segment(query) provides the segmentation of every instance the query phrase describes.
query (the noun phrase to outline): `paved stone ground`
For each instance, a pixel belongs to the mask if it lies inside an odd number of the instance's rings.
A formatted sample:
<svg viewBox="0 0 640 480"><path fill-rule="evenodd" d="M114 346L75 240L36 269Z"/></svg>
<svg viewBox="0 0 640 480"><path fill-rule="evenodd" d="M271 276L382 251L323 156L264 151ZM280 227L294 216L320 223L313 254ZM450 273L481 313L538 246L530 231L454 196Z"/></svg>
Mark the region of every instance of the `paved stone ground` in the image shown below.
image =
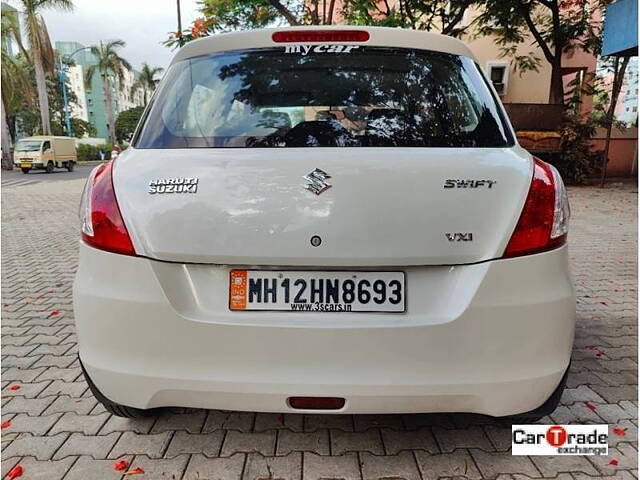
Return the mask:
<svg viewBox="0 0 640 480"><path fill-rule="evenodd" d="M110 416L96 402L82 378L76 358L77 350L71 299L71 285L77 260L77 204L83 181L77 180L15 187L2 192L2 422L2 455L2 476L18 463L24 468L23 479L119 479L121 474L112 468L116 459L125 459L146 472L131 478L204 480L252 479L378 479L495 478L512 480L530 478L584 479L589 478L637 479L637 386L636 223L637 187L616 184L604 190L593 188L571 188L572 210L571 254L578 294L578 319L572 371L562 405L542 423L610 423L610 455L606 457L513 457L510 453L510 429L484 417L463 415L313 416L201 411L167 414L159 418L133 421Z"/></svg>

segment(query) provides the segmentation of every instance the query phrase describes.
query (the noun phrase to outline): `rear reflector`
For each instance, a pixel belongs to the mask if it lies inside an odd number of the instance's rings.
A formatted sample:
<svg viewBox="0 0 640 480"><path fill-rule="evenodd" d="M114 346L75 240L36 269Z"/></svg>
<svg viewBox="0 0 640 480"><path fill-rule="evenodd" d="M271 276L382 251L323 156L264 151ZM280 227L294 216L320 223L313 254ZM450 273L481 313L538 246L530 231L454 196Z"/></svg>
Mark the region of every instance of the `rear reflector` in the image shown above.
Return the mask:
<svg viewBox="0 0 640 480"><path fill-rule="evenodd" d="M288 401L290 406L297 409L318 410L337 410L342 408L345 404L345 399L338 397L289 397Z"/></svg>
<svg viewBox="0 0 640 480"><path fill-rule="evenodd" d="M367 31L353 30L297 30L293 31L283 31L273 33L272 40L277 43L290 43L313 42L365 42L369 40L370 36Z"/></svg>

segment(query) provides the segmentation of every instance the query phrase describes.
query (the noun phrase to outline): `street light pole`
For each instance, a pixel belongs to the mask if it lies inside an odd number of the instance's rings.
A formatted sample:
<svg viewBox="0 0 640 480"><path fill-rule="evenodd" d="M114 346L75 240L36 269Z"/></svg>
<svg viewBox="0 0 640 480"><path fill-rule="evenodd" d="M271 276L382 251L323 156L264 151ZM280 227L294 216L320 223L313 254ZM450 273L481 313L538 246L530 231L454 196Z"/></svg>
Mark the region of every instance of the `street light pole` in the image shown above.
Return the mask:
<svg viewBox="0 0 640 480"><path fill-rule="evenodd" d="M181 20L181 13L180 0L176 0L177 2L177 13L178 31L177 29L178 34L177 37L179 46L182 47L183 45L182 31Z"/></svg>
<svg viewBox="0 0 640 480"><path fill-rule="evenodd" d="M59 76L62 86L63 100L66 131L68 137L72 137L71 133L70 116L68 111L69 107L66 85L66 74L63 61L63 57L61 54L60 61L60 71Z"/></svg>
<svg viewBox="0 0 640 480"><path fill-rule="evenodd" d="M64 108L65 124L67 136L70 137L72 136L71 131L71 124L67 91L66 86L66 69L65 71L64 57L66 56L61 54L60 59L60 73L59 75L62 86ZM76 50L66 57L71 60L74 55L83 50L89 49L92 47L83 47Z"/></svg>

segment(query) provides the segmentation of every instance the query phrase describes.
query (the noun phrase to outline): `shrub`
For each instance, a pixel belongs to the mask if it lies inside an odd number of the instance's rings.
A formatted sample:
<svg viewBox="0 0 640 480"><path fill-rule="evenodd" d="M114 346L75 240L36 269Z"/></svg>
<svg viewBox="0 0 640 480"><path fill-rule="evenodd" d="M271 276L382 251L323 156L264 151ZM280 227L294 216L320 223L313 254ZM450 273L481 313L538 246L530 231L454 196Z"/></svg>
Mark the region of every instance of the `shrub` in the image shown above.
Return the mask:
<svg viewBox="0 0 640 480"><path fill-rule="evenodd" d="M567 116L560 129L561 141L559 158L553 163L555 164L566 183L577 185L584 184L588 179L593 178L600 168L600 163L601 155L592 151L590 147L590 140L593 136L599 123L591 118L581 118L577 115L567 115Z"/></svg>
<svg viewBox="0 0 640 480"><path fill-rule="evenodd" d="M129 142L131 139L144 110L144 107L134 107L120 113L117 118L115 124L116 136L119 143L125 142Z"/></svg>
<svg viewBox="0 0 640 480"><path fill-rule="evenodd" d="M91 161L100 160L100 152L101 148L105 153L105 160L109 160L111 155L112 148L110 144L106 144L94 145L80 143L76 148L78 161Z"/></svg>

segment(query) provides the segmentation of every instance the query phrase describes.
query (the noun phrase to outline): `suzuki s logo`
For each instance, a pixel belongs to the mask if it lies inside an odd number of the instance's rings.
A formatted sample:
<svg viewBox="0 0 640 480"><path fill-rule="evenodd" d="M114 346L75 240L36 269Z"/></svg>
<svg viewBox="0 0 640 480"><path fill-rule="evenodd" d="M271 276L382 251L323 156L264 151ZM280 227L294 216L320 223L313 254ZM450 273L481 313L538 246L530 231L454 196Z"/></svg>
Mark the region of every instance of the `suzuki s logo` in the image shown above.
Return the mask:
<svg viewBox="0 0 640 480"><path fill-rule="evenodd" d="M317 168L310 173L303 177L310 182L303 187L317 195L319 195L333 186L325 182L326 179L331 178L329 174Z"/></svg>

